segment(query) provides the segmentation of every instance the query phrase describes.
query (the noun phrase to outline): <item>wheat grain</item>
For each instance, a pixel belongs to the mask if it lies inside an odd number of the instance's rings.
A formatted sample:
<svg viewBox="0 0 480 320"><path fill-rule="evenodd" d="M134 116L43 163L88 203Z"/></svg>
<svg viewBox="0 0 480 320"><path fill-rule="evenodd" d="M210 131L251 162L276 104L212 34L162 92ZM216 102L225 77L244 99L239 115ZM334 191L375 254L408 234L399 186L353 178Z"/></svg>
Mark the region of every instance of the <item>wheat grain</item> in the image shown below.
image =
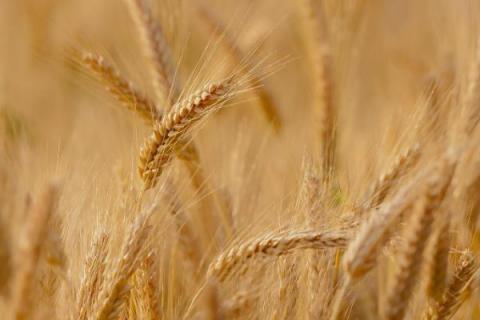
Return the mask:
<svg viewBox="0 0 480 320"><path fill-rule="evenodd" d="M304 33L306 35L312 68L314 93L313 115L314 119L315 130L318 134L317 136L321 145L320 150L322 158L323 176L327 182L334 173L335 168L336 148L335 144L336 136L336 109L334 97L334 87L332 74L332 59L330 55L331 48L330 48L323 11L317 9L323 5L323 1L315 4L313 0L302 0L300 4L303 20L305 26Z"/></svg>

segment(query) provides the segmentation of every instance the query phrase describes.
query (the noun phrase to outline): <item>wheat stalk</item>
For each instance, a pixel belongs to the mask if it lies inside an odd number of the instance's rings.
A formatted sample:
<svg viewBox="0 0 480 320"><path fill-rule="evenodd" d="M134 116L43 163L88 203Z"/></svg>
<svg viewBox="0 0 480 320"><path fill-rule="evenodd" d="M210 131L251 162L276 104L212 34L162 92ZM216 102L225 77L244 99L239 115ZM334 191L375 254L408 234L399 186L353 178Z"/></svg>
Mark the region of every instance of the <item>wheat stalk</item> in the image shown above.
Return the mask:
<svg viewBox="0 0 480 320"><path fill-rule="evenodd" d="M426 262L426 278L425 289L426 295L434 301L438 301L441 297L445 289L448 273L448 262L450 246L450 215L441 215L438 220L439 227L437 228L432 236L430 249L427 253Z"/></svg>
<svg viewBox="0 0 480 320"><path fill-rule="evenodd" d="M37 203L32 209L28 217L23 234L24 238L18 249L19 256L18 267L15 278L12 296L12 319L19 320L28 319L32 313L34 298L33 293L33 289L35 282L35 273L38 267L39 260L48 232L48 222L55 206L58 192L56 185L49 185L40 196Z"/></svg>
<svg viewBox="0 0 480 320"><path fill-rule="evenodd" d="M464 133L469 136L471 135L477 126L480 119L480 104L479 106L480 97L480 38L477 42L477 48L475 57L470 70L467 92L466 93L464 103L464 107L466 110L466 116L464 126Z"/></svg>
<svg viewBox="0 0 480 320"><path fill-rule="evenodd" d="M312 68L313 78L314 101L313 106L313 113L315 129L321 145L320 150L322 158L322 163L324 179L329 180L335 169L336 148L335 144L336 136L336 130L335 125L337 112L334 99L334 86L332 68L332 59L330 55L330 48L323 12L317 12L315 4L312 0L302 0L300 4L303 20L305 26L304 33L306 35ZM324 2L318 2L318 7L322 6Z"/></svg>

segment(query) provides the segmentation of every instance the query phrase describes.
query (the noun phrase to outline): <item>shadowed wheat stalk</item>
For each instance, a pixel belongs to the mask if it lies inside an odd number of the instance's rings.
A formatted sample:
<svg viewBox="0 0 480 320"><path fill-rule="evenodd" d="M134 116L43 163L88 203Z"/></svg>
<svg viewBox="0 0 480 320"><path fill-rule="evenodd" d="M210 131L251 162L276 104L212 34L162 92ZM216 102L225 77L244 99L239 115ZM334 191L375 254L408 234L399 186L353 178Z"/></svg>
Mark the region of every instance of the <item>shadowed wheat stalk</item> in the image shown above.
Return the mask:
<svg viewBox="0 0 480 320"><path fill-rule="evenodd" d="M39 260L48 232L47 228L49 219L54 209L57 198L57 186L50 184L38 199L38 203L33 207L27 219L23 236L23 241L18 249L18 266L20 267L16 272L12 296L12 319L19 320L28 319L32 313L34 305L34 298L33 293L35 281L35 274L38 267Z"/></svg>

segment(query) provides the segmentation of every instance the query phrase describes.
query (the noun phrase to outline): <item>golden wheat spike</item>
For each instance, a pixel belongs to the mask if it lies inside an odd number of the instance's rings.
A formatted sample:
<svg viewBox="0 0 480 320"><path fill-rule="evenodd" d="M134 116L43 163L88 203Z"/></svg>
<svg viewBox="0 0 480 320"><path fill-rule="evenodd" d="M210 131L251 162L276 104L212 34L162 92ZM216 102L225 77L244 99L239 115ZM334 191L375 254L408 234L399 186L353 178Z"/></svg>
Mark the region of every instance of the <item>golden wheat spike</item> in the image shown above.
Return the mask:
<svg viewBox="0 0 480 320"><path fill-rule="evenodd" d="M450 248L450 215L443 214L438 217L437 223L437 227L431 238L431 247L426 256L426 272L425 293L433 302L438 301L441 297L445 289L447 283L449 254Z"/></svg>
<svg viewBox="0 0 480 320"><path fill-rule="evenodd" d="M151 135L145 143L140 153L138 169L140 175L144 182L145 190L154 187L165 166L170 162L174 148L192 126L227 99L231 92L232 84L230 79L224 82L214 83L208 85L188 98L176 104L169 113L164 116L161 121L156 124Z"/></svg>
<svg viewBox="0 0 480 320"><path fill-rule="evenodd" d="M462 253L461 258L441 300L425 314L424 319L427 320L445 320L450 319L458 310L466 299L465 294L472 281L473 276L478 271L478 266L472 253L467 250Z"/></svg>
<svg viewBox="0 0 480 320"><path fill-rule="evenodd" d="M419 144L416 144L407 149L405 153L401 154L394 162L387 172L386 172L372 185L363 205L364 210L368 210L373 208L377 208L385 199L389 191L393 188L400 178L401 178L413 168L417 163L420 157L420 152L421 150Z"/></svg>
<svg viewBox="0 0 480 320"><path fill-rule="evenodd" d="M385 307L385 319L392 320L399 320L404 318L407 310L409 301L412 296L412 292L420 272L422 263L424 249L428 238L430 234L431 226L434 219L433 215L436 208L429 208L430 204L428 203L429 199L421 199L416 207L407 231L405 248L403 248L398 261L399 268L394 278L394 282L389 291Z"/></svg>
<svg viewBox="0 0 480 320"><path fill-rule="evenodd" d="M143 44L142 48L148 61L151 66L151 72L155 91L157 95L158 101L163 107L163 111L168 111L174 103L171 102L178 98L178 93L174 85L172 58L170 53L170 49L165 37L164 32L160 24L156 21L149 4L147 0L126 0L131 13L132 17L136 24L142 39Z"/></svg>
<svg viewBox="0 0 480 320"><path fill-rule="evenodd" d="M140 265L147 250L146 243L152 228L149 222L151 216L156 211L156 207L153 207L146 211L136 218L135 222L131 226L128 236L123 246L120 257L116 263L106 286L101 294L101 298L98 302L98 306L96 314L96 319L101 320L109 320L116 319L122 311L122 308L127 300L130 290L129 280Z"/></svg>
<svg viewBox="0 0 480 320"><path fill-rule="evenodd" d="M93 316L94 307L102 290L105 285L105 281L104 277L107 265L106 266L108 252L109 234L101 230L95 237L91 245L89 254L85 262L82 280L77 299L77 319L82 320L86 320Z"/></svg>
<svg viewBox="0 0 480 320"><path fill-rule="evenodd" d="M379 251L390 237L390 231L402 213L406 211L419 196L422 185L427 184L427 190L432 189L441 194L444 192L449 185L457 162L453 160L448 156L444 156L435 166L426 172L422 173L411 182L400 189L397 193L390 201L386 203L365 222L363 224L352 242L347 249L343 259L344 267L350 278L359 278L372 269L375 264Z"/></svg>
<svg viewBox="0 0 480 320"><path fill-rule="evenodd" d="M154 103L133 87L133 85L121 76L119 72L111 65L101 55L89 53L83 55L83 65L93 72L98 79L105 85L107 90L120 102L129 109L133 111L149 124L151 124L161 119L161 115Z"/></svg>

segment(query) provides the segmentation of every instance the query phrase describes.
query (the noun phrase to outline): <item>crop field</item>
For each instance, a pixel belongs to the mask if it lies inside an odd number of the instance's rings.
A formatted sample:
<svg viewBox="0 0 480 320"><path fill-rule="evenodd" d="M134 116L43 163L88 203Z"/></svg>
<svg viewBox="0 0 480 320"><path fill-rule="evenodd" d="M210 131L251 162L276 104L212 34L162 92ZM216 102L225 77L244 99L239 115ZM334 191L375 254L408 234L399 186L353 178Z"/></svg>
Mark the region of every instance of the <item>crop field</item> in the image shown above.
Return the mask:
<svg viewBox="0 0 480 320"><path fill-rule="evenodd" d="M480 319L480 0L0 0L0 320L164 320L297 319L320 320Z"/></svg>

